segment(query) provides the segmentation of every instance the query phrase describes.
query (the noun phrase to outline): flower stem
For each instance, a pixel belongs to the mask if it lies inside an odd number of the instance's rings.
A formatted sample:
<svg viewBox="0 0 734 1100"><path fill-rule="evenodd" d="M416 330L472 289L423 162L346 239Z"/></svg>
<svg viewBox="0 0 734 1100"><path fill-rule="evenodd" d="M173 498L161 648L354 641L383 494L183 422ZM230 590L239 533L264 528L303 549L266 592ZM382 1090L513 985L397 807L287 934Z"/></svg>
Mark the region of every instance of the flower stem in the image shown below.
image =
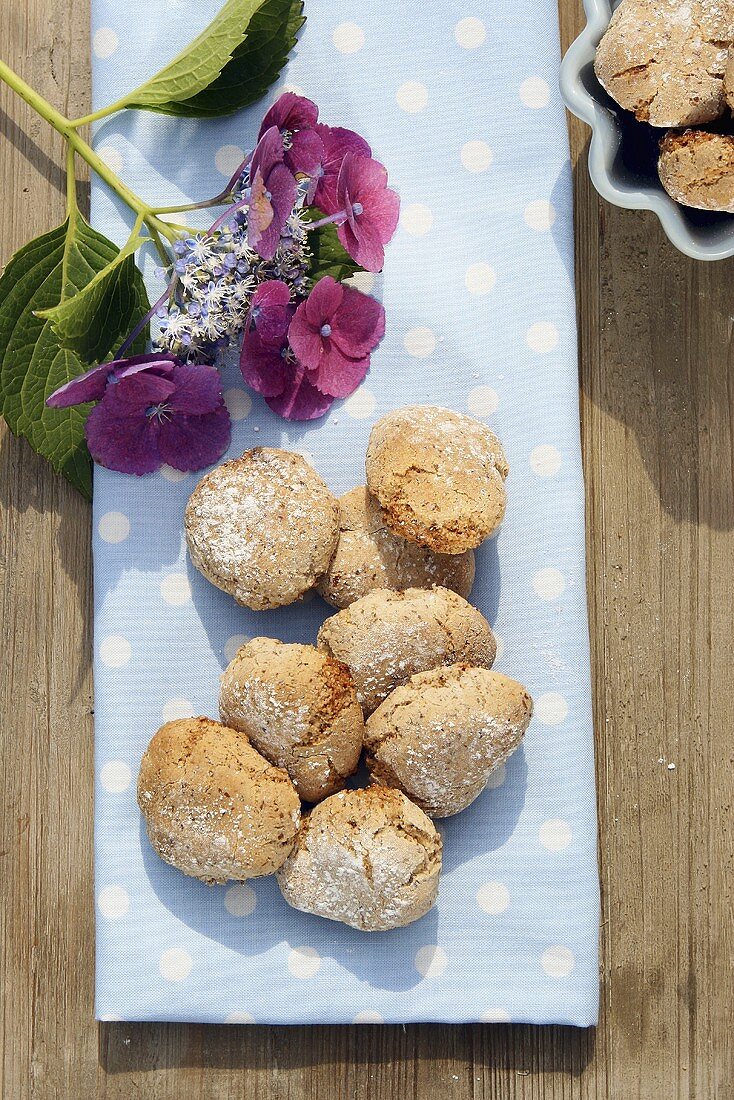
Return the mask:
<svg viewBox="0 0 734 1100"><path fill-rule="evenodd" d="M76 186L75 161L75 151L70 144L67 148L66 161L67 185L66 200L67 217L71 220L75 215L77 211Z"/></svg>
<svg viewBox="0 0 734 1100"><path fill-rule="evenodd" d="M153 214L158 215L170 214L211 208L217 206L225 205L230 201L229 196L223 197L221 195L214 198L198 202L180 205L153 208Z"/></svg>
<svg viewBox="0 0 734 1100"><path fill-rule="evenodd" d="M338 225L343 224L347 219L347 211L341 211L317 221L304 223L304 228L308 231L314 230L334 223Z"/></svg>
<svg viewBox="0 0 734 1100"><path fill-rule="evenodd" d="M68 144L67 169L73 173L72 165L74 153L78 153L115 194L144 221L150 230L162 259L167 265L170 261L170 256L161 241L161 235L173 243L177 238L176 232L158 217L151 207L125 184L119 178L76 131L76 124L69 121L4 62L0 59L0 78L36 112L64 137ZM67 204L73 200L68 197Z"/></svg>

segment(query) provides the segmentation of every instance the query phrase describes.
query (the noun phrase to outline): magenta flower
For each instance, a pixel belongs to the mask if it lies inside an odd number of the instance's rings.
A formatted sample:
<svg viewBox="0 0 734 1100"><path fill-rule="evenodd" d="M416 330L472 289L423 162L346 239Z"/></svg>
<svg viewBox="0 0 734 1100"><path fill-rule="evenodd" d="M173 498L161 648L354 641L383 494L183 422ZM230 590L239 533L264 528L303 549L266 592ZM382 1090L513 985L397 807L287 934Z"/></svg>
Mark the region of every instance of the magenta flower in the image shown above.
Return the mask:
<svg viewBox="0 0 734 1100"><path fill-rule="evenodd" d="M265 115L258 137L262 137L270 127L278 127L284 146L284 163L295 174L314 176L321 163L324 151L322 140L315 128L318 120L318 107L310 100L291 92L283 93Z"/></svg>
<svg viewBox="0 0 734 1100"><path fill-rule="evenodd" d="M294 310L289 306L291 293L287 284L279 280L269 280L258 285L252 297L248 318L247 330L254 327L264 344L281 344Z"/></svg>
<svg viewBox="0 0 734 1100"><path fill-rule="evenodd" d="M367 270L376 272L381 270L384 262L384 246L392 237L397 226L400 206L399 196L387 187L387 171L378 161L348 151L344 157L337 181L336 205L338 210L344 212L345 220L338 226L338 236L345 249L354 260Z"/></svg>
<svg viewBox="0 0 734 1100"><path fill-rule="evenodd" d="M309 372L298 362L293 362L290 366L289 374L282 392L278 396L264 398L273 411L286 419L296 421L305 421L319 418L327 412L333 402L333 398L320 392L310 380Z"/></svg>
<svg viewBox="0 0 734 1100"><path fill-rule="evenodd" d="M250 167L251 190L248 213L248 244L264 259L272 259L277 249L283 228L294 207L298 187L293 175L284 163L284 151L282 138L277 126L271 126L260 139L253 155Z"/></svg>
<svg viewBox="0 0 734 1100"><path fill-rule="evenodd" d="M96 462L112 470L140 475L152 472L165 463L183 471L197 470L216 462L228 448L231 432L229 414L223 400L220 376L214 367L206 365L185 365L172 357L150 355L101 365L58 390L46 401L54 408L100 400L87 418L85 431L90 452Z"/></svg>
<svg viewBox="0 0 734 1100"><path fill-rule="evenodd" d="M385 313L381 303L326 276L316 284L308 298L298 306L288 331L289 342L297 358L307 371L309 379L320 392L336 398L346 397L354 391L366 375L370 365L370 355L381 339L385 330Z"/></svg>
<svg viewBox="0 0 734 1100"><path fill-rule="evenodd" d="M358 134L348 129L317 124L315 129L323 144L323 157L313 182L312 193L308 197L326 215L335 214L340 208L337 203L337 180L346 152L352 152L360 156L371 157L370 145Z"/></svg>
<svg viewBox="0 0 734 1100"><path fill-rule="evenodd" d="M261 285L270 288L262 297L259 307L255 302L258 293L253 297L252 322L245 330L241 352L240 367L244 382L267 399L277 397L284 392L292 372L292 364L286 362L288 351L287 335L289 326L296 308L282 301L282 292L278 288L286 285L277 282ZM263 304L262 298L270 298L272 302ZM275 301L278 296L281 300Z"/></svg>
<svg viewBox="0 0 734 1100"><path fill-rule="evenodd" d="M304 421L323 416L333 402L333 398L322 393L314 386L305 368L298 362L289 345L287 335L290 322L295 312L295 306L287 306L280 338L276 342L274 324L269 331L269 341L264 340L256 326L247 330L243 340L240 363L243 378L250 387L262 395L271 409L286 419Z"/></svg>
<svg viewBox="0 0 734 1100"><path fill-rule="evenodd" d="M53 408L63 408L80 404L101 400L109 383L143 372L170 379L176 360L174 356L162 353L153 353L103 363L72 379L52 393L46 400L46 405Z"/></svg>

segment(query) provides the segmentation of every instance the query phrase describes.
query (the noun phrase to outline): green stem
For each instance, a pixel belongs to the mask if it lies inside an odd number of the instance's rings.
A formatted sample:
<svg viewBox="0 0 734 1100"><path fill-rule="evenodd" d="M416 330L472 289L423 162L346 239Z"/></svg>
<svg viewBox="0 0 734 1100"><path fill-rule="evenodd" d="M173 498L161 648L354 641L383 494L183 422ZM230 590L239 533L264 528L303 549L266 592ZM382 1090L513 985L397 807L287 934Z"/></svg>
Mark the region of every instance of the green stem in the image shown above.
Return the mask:
<svg viewBox="0 0 734 1100"><path fill-rule="evenodd" d="M73 219L77 211L76 187L75 164L75 151L70 144L67 148L66 162L67 182L67 216L69 220Z"/></svg>
<svg viewBox="0 0 734 1100"><path fill-rule="evenodd" d="M73 123L59 112L6 64L0 59L0 78L26 102L37 113L62 135L68 144L67 167L73 160L74 152L78 153L115 194L144 221L150 230L163 262L168 265L170 261L170 255L162 244L161 237L165 237L172 244L178 237L177 233L156 215L152 208L125 184L119 178L76 131L75 127L81 123Z"/></svg>
<svg viewBox="0 0 734 1100"><path fill-rule="evenodd" d="M227 205L231 200L230 196L225 197L217 196L216 198L194 203L172 206L154 208L153 213L157 215L178 213L211 208L217 206Z"/></svg>

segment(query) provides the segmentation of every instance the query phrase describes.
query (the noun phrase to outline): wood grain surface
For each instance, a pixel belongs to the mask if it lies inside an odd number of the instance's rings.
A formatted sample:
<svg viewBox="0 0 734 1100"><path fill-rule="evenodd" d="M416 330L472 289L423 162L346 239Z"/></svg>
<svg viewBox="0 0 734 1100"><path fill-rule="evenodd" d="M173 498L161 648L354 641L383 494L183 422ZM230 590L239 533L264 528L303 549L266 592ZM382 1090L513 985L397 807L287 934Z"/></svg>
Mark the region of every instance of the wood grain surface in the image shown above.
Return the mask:
<svg viewBox="0 0 734 1100"><path fill-rule="evenodd" d="M0 447L2 616L2 768L0 1048L3 1100L66 1098L169 1100L490 1100L729 1100L734 1094L733 964L734 792L734 477L732 363L734 263L696 264L675 253L650 215L618 211L600 202L585 175L586 129L573 122L582 415L588 510L589 588L595 691L603 896L602 1019L597 1031L500 1025L300 1028L96 1025L93 1020L92 776L90 515L88 507L22 443L4 434ZM4 0L0 6L0 53L66 113L81 115L88 107L88 0ZM5 89L0 94L0 259L64 217L59 140ZM564 45L581 27L580 0L561 0Z"/></svg>

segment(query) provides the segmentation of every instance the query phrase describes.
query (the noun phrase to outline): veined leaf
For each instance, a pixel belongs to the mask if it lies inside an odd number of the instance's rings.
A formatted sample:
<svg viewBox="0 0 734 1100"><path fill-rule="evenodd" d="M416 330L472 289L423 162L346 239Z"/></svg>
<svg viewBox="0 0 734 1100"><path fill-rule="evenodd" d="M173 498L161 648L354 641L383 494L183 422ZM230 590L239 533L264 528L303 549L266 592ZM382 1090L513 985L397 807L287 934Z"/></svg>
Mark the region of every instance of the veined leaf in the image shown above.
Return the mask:
<svg viewBox="0 0 734 1100"><path fill-rule="evenodd" d="M172 101L157 109L167 113L191 117L213 117L227 114L246 107L261 98L277 79L297 41L297 33L305 21L303 14L303 0L265 0L250 20L245 40L239 45L219 76L204 90L184 100Z"/></svg>
<svg viewBox="0 0 734 1100"><path fill-rule="evenodd" d="M112 242L94 230L77 211L59 227L27 244L12 258L0 279L0 411L14 434L25 436L34 447L86 497L91 497L91 466L83 431L87 408L83 406L60 410L46 408L45 399L56 388L90 366L73 349L62 346L50 320L41 314L69 301L92 282L95 276L114 263L120 251ZM103 360L149 307L140 276L135 294L128 299L128 311L107 317L106 325L96 325L95 346ZM145 341L142 335L134 350L143 350Z"/></svg>
<svg viewBox="0 0 734 1100"><path fill-rule="evenodd" d="M173 105L190 99L207 89L219 76L236 51L246 40L252 18L266 0L227 0L216 17L180 54L151 79L124 97L116 106L123 107L138 107L166 111Z"/></svg>
<svg viewBox="0 0 734 1100"><path fill-rule="evenodd" d="M314 282L325 276L329 275L339 282L364 269L351 258L339 241L336 226L332 223L309 232L309 242L312 254L312 259L309 271L309 276ZM321 217L320 211L316 216Z"/></svg>
<svg viewBox="0 0 734 1100"><path fill-rule="evenodd" d="M61 346L76 353L84 362L93 363L102 361L110 351L110 329L119 333L119 319L145 315L148 308L142 277L134 261L134 255L138 248L151 238L137 237L130 240L108 265L96 274L86 286L51 309L39 312L39 316L49 320Z"/></svg>

